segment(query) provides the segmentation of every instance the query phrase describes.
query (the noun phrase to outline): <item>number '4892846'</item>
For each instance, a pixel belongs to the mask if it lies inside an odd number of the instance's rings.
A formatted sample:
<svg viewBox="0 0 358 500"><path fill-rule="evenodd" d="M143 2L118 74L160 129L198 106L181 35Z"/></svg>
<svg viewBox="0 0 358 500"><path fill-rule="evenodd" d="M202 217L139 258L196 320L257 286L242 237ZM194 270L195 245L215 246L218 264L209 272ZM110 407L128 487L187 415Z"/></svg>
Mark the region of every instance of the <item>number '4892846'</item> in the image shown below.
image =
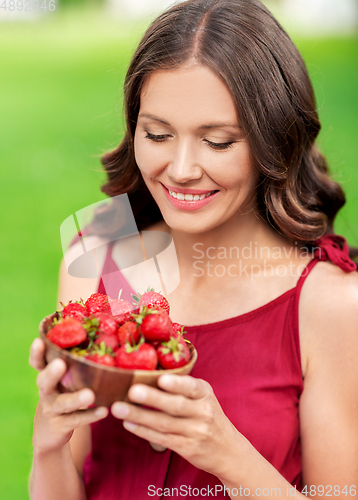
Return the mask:
<svg viewBox="0 0 358 500"><path fill-rule="evenodd" d="M317 485L319 486L311 485L309 487L305 485L301 492L303 494L310 497L319 496L337 496L344 495L348 497L348 495L351 497L356 496L357 492L356 489L356 485L346 486L342 487L338 485Z"/></svg>
<svg viewBox="0 0 358 500"><path fill-rule="evenodd" d="M13 11L38 11L42 10L45 11L49 10L50 11L54 11L56 7L55 0L3 0L2 2L0 1L0 8L6 11L12 12Z"/></svg>

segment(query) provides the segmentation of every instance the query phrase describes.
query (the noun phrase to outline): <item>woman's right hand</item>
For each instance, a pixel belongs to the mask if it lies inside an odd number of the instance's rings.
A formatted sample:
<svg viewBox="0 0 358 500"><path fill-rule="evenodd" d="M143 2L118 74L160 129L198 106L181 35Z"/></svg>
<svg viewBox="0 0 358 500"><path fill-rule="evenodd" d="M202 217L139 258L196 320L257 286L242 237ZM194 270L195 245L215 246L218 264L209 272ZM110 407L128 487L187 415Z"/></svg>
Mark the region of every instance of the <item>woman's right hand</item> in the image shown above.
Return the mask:
<svg viewBox="0 0 358 500"><path fill-rule="evenodd" d="M46 365L45 356L45 343L37 337L31 345L30 354L30 365L40 372L37 378L37 384L39 388L39 402L36 413L34 423L33 444L35 452L50 452L62 448L70 439L75 429L102 419L108 415L108 409L104 407L87 408L95 402L95 394L89 389L85 389L72 393L59 393L58 384L66 373L67 365L62 359L57 358Z"/></svg>

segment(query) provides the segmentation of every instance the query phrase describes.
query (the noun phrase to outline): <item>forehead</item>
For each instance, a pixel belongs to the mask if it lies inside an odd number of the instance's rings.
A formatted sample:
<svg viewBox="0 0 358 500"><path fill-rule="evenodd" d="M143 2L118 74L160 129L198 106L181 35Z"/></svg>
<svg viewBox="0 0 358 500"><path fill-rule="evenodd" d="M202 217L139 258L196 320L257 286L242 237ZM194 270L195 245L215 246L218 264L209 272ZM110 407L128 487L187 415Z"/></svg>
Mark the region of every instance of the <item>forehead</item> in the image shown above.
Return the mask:
<svg viewBox="0 0 358 500"><path fill-rule="evenodd" d="M143 87L141 95L141 112L155 115L171 121L185 121L207 123L215 121L230 122L238 124L237 110L231 94L224 82L209 68L200 63L169 70L156 70L147 79Z"/></svg>

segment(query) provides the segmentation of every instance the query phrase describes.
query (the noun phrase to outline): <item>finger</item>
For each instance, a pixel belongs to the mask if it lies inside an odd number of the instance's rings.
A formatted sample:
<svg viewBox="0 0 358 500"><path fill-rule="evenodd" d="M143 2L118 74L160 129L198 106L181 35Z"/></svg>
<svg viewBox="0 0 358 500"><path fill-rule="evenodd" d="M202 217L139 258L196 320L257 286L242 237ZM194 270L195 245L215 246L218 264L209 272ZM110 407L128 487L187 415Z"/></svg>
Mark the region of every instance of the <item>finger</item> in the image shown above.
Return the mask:
<svg viewBox="0 0 358 500"><path fill-rule="evenodd" d="M66 371L67 367L66 363L60 358L57 358L52 361L41 371L37 377L37 384L40 390L40 393L49 394L57 392L57 384L59 383Z"/></svg>
<svg viewBox="0 0 358 500"><path fill-rule="evenodd" d="M180 394L171 394L143 384L135 384L128 390L128 398L135 403L146 405L161 411L170 415L184 417L193 417L197 416L199 410L194 400L192 400Z"/></svg>
<svg viewBox="0 0 358 500"><path fill-rule="evenodd" d="M152 442L149 443L150 445L155 451L162 452L166 451L167 449L166 447L156 444Z"/></svg>
<svg viewBox="0 0 358 500"><path fill-rule="evenodd" d="M182 376L173 374L162 374L158 379L158 386L168 392L175 394L180 394L186 397L194 400L203 398L209 394L213 392L211 387L209 383L202 379L200 379L187 375Z"/></svg>
<svg viewBox="0 0 358 500"><path fill-rule="evenodd" d="M180 394L171 394L143 384L135 384L128 390L128 398L135 403L136 403L152 407L165 413L178 417L185 417L189 418L198 416L198 409L194 401L185 397Z"/></svg>
<svg viewBox="0 0 358 500"><path fill-rule="evenodd" d="M141 384L135 384L129 389L128 394L129 399L135 403L144 404L152 407L174 416L189 417L196 417L201 410L196 403L200 399L213 393L211 386L206 381L188 376L181 376L170 374L160 375L158 381L158 385L166 391L166 392Z"/></svg>
<svg viewBox="0 0 358 500"><path fill-rule="evenodd" d="M45 351L45 344L43 340L39 338L36 338L32 343L30 348L30 352L29 363L33 368L39 371L43 370L46 366L46 362L44 357Z"/></svg>
<svg viewBox="0 0 358 500"><path fill-rule="evenodd" d="M186 439L180 435L172 434L163 434L157 431L135 423L125 420L123 423L124 428L130 432L150 442L160 446L166 448L173 450L179 449L183 439Z"/></svg>
<svg viewBox="0 0 358 500"><path fill-rule="evenodd" d="M65 393L61 394L57 397L53 403L53 413L58 415L71 413L83 409L88 408L88 406L94 403L95 399L95 395L93 391L87 388L73 393Z"/></svg>
<svg viewBox="0 0 358 500"><path fill-rule="evenodd" d="M124 419L127 421L147 427L162 433L171 433L185 436L191 434L190 430L195 422L190 423L188 419L179 419L165 413L122 402L117 402L112 405L111 410L112 414L117 418Z"/></svg>
<svg viewBox="0 0 358 500"><path fill-rule="evenodd" d="M106 417L109 412L108 408L104 407L97 407L89 409L85 410L79 410L69 414L63 415L59 418L61 418L66 431L69 432L79 427L93 423L102 419Z"/></svg>

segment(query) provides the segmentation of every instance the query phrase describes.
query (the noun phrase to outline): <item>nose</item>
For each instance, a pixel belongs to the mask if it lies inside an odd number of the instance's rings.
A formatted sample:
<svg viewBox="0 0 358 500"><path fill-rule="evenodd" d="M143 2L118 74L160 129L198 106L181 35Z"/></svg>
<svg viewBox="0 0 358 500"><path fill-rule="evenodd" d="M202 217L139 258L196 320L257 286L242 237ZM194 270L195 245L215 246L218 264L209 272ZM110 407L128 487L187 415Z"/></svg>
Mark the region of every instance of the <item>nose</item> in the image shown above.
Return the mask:
<svg viewBox="0 0 358 500"><path fill-rule="evenodd" d="M178 142L175 148L173 148L172 156L168 164L167 169L168 176L176 183L184 183L202 178L203 172L197 157L195 145L192 140L186 139Z"/></svg>

